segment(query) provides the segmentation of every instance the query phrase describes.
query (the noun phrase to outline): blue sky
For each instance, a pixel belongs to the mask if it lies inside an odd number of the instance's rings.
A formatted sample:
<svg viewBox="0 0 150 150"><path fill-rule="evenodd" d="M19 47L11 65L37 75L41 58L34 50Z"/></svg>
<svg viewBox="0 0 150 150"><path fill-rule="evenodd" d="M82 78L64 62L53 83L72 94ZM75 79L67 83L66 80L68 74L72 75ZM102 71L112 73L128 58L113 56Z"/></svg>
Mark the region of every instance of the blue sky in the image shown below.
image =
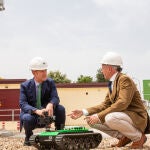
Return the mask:
<svg viewBox="0 0 150 150"><path fill-rule="evenodd" d="M82 74L94 77L100 65L100 60L105 53L109 51L114 51L119 53L122 55L124 62L124 67L123 71L129 75L141 81L144 79L150 79L150 41L150 8L149 10L150 0L72 0L5 0L5 11L0 12L0 43L1 57L0 61L1 67L0 72L0 76L4 78L25 78L27 79L32 77L32 75L28 68L28 64L31 59L36 56L44 57L49 62L49 70L53 71L58 70L67 75L67 77L74 81Z"/></svg>

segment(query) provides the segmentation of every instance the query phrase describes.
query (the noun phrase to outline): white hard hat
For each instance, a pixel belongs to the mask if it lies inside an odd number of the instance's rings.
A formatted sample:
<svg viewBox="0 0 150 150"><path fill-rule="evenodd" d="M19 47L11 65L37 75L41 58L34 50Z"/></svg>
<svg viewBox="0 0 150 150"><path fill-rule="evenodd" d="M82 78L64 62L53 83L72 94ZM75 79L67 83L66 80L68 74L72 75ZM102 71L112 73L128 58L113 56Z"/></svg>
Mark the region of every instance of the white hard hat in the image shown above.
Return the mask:
<svg viewBox="0 0 150 150"><path fill-rule="evenodd" d="M36 57L32 59L29 65L29 68L32 70L44 70L48 69L48 64L43 58L39 57Z"/></svg>
<svg viewBox="0 0 150 150"><path fill-rule="evenodd" d="M111 65L118 66L122 67L123 66L123 62L121 56L117 53L113 52L109 52L107 53L103 56L103 57L101 61L101 64Z"/></svg>

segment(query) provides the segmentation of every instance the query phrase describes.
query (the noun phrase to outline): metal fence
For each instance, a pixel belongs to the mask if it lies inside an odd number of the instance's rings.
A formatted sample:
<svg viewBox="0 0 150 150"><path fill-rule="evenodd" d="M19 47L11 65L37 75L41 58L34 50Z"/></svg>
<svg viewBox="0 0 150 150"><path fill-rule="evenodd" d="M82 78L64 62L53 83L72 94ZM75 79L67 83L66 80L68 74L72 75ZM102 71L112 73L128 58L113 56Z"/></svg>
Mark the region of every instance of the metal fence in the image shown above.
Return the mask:
<svg viewBox="0 0 150 150"><path fill-rule="evenodd" d="M20 113L20 109L0 109L0 118L4 118L2 119L8 118L6 119L7 121L9 117L9 121L15 121L15 118L19 118ZM5 121L5 120L4 119L4 121Z"/></svg>

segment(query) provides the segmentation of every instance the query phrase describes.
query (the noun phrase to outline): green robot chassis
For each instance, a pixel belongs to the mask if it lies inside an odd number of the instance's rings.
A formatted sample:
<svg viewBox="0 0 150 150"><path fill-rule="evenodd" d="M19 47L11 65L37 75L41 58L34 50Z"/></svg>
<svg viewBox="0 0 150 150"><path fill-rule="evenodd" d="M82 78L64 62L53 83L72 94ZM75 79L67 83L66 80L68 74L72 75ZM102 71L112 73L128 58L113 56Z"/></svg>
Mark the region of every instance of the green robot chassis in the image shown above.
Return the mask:
<svg viewBox="0 0 150 150"><path fill-rule="evenodd" d="M38 122L39 125L45 126L46 130L47 131L42 132L37 135L32 135L29 140L30 144L40 150L88 150L94 148L96 148L100 143L102 139L102 135L99 133L95 133L92 131L84 127L80 126L70 126L63 128L60 130L55 130L53 131L49 129L49 124L55 122L55 118L53 115L52 117L48 116L48 112L44 113L44 117L39 117Z"/></svg>
<svg viewBox="0 0 150 150"><path fill-rule="evenodd" d="M50 131L46 131L41 133L37 135L32 135L30 138L30 143L38 149L45 150L87 150L95 148L99 145L102 139L102 137L100 133L95 133L84 127L80 127L76 126L78 127L69 127L65 128L62 130Z"/></svg>

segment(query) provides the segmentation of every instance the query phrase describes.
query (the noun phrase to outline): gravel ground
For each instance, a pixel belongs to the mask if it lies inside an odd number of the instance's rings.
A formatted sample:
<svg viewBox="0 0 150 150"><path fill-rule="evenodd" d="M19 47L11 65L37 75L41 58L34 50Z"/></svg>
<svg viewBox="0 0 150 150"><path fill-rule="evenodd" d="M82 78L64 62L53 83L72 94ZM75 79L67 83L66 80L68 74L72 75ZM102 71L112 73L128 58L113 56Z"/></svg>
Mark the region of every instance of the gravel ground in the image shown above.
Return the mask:
<svg viewBox="0 0 150 150"><path fill-rule="evenodd" d="M31 146L29 147L27 146L23 146L24 138L16 137L6 137L0 136L0 150L35 150L37 149ZM105 150L103 149L108 150L130 150L129 145L130 147L130 144L125 147L119 148L110 148L110 145L113 143L117 142L117 140L113 138L104 138L98 147L99 148L94 149L97 150ZM144 148L141 150L150 150L150 138L148 138L148 139L144 145Z"/></svg>

